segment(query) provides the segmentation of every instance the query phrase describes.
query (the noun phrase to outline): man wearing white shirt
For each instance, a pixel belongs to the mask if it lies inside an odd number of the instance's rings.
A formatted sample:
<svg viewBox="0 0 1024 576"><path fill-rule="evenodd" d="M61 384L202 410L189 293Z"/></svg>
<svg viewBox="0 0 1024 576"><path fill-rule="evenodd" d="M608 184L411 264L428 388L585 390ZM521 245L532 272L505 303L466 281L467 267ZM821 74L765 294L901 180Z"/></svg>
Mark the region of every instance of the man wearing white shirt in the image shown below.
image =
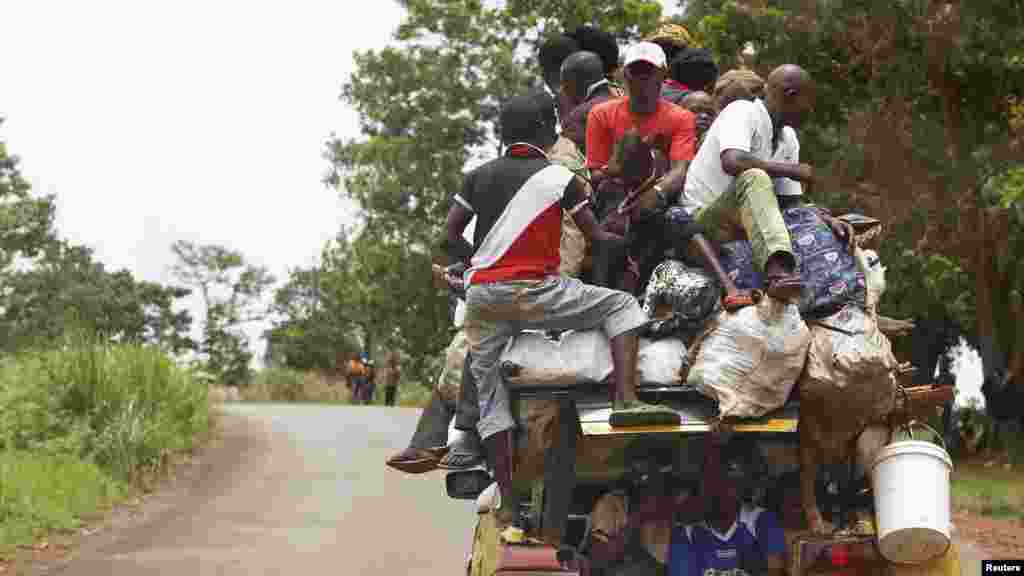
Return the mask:
<svg viewBox="0 0 1024 576"><path fill-rule="evenodd" d="M815 92L812 79L806 71L796 65L782 65L768 76L764 100L735 100L725 107L713 123L689 169L680 202L685 211L691 214L709 239L722 243L747 236L752 246L756 265L764 275L766 293L775 298L788 299L800 296L801 284L789 235L781 214L777 195L790 197L802 195L802 185L812 182L814 172L810 166L799 162L799 146L795 131L813 109ZM853 241L849 231L837 221L828 217L828 222L837 235Z"/></svg>

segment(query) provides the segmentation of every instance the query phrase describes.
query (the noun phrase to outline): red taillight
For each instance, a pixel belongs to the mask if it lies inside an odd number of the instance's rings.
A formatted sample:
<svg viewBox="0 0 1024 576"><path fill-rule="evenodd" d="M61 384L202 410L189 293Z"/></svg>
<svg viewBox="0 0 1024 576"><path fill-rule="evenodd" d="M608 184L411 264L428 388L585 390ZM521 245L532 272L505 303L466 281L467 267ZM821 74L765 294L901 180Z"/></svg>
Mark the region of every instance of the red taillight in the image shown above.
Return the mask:
<svg viewBox="0 0 1024 576"><path fill-rule="evenodd" d="M837 544L830 547L829 554L829 558L832 566L841 568L849 565L850 561L850 550L848 546L844 544Z"/></svg>

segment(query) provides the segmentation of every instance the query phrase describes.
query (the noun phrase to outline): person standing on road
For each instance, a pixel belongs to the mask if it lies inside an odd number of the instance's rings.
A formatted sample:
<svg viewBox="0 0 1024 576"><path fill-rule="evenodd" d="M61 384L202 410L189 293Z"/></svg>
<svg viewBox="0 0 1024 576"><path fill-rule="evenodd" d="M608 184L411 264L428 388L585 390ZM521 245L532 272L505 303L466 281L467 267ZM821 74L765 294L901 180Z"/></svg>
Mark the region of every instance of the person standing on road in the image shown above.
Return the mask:
<svg viewBox="0 0 1024 576"><path fill-rule="evenodd" d="M366 379L364 399L364 404L369 405L373 403L376 387L376 370L374 361L370 358L368 354L364 353L362 357L363 362L366 367Z"/></svg>
<svg viewBox="0 0 1024 576"><path fill-rule="evenodd" d="M373 390L372 367L367 353L363 352L356 358L351 359L348 366L348 376L352 393L351 397L354 404L368 404L372 402L373 394Z"/></svg>
<svg viewBox="0 0 1024 576"><path fill-rule="evenodd" d="M400 377L399 355L397 351L392 350L385 355L384 372L385 402L386 406L394 406L395 404Z"/></svg>

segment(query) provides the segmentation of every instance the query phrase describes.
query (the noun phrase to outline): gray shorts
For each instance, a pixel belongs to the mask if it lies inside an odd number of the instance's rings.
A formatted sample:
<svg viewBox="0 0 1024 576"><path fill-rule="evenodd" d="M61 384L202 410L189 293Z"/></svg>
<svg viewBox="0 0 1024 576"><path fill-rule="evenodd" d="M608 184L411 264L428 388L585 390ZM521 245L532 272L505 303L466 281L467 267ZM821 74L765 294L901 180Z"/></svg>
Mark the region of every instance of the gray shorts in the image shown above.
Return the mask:
<svg viewBox="0 0 1024 576"><path fill-rule="evenodd" d="M554 276L541 280L517 281L472 285L467 289L465 327L471 355L470 369L478 387L480 411L480 419L477 426L481 439L515 427L508 392L500 374L500 358L510 338L523 330L589 330L601 328L610 339L641 327L650 321L636 299L628 293L587 284L573 278Z"/></svg>

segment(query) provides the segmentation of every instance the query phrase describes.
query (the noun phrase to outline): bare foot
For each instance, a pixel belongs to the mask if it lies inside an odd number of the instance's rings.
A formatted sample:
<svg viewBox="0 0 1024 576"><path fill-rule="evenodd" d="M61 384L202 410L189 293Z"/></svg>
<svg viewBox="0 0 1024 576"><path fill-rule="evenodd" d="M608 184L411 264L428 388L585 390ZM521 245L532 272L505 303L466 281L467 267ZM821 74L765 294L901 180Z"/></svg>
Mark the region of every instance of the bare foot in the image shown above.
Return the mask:
<svg viewBox="0 0 1024 576"><path fill-rule="evenodd" d="M815 509L810 511L805 510L805 514L808 518L808 527L810 532L817 535L826 535L832 533L832 527L824 521L819 511Z"/></svg>

